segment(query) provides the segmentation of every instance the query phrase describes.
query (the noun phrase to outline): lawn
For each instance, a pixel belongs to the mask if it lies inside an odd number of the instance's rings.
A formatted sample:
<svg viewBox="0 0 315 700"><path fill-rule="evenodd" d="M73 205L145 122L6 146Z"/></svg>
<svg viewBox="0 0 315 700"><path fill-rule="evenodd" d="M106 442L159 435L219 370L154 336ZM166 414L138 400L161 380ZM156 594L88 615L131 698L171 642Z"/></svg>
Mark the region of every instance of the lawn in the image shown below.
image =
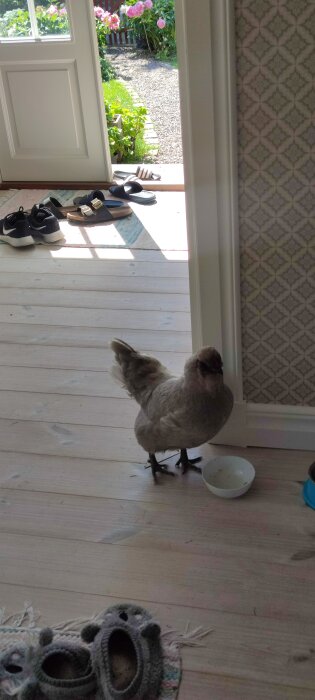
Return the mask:
<svg viewBox="0 0 315 700"><path fill-rule="evenodd" d="M103 87L104 99L108 102L117 104L128 109L132 109L134 106L134 101L132 96L122 82L114 79L107 82L103 82Z"/></svg>

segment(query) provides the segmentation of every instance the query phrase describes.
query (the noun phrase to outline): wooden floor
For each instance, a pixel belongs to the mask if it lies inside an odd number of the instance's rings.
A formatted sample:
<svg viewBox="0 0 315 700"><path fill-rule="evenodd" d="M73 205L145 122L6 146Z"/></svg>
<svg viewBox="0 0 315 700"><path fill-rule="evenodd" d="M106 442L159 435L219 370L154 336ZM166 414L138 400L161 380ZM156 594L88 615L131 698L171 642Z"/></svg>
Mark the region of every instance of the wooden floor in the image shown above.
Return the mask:
<svg viewBox="0 0 315 700"><path fill-rule="evenodd" d="M117 250L86 256L84 249L60 251L39 246L28 252L0 246L0 436L1 454L0 477L1 605L11 611L20 609L26 599L42 612L42 624L95 613L120 600L140 601L163 623L183 632L188 622L213 629L203 647L183 649L183 677L179 700L310 700L315 698L315 607L314 603L315 513L302 504L301 485L312 457L309 453L257 449L235 450L251 459L257 471L257 482L245 498L226 502L209 495L198 476L191 474L154 485L132 430L136 407L110 377L111 354L106 345L115 334L143 350L151 351L178 373L191 350L187 263L174 253L133 250L128 259L120 260ZM234 450L209 446L203 448L204 456Z"/></svg>

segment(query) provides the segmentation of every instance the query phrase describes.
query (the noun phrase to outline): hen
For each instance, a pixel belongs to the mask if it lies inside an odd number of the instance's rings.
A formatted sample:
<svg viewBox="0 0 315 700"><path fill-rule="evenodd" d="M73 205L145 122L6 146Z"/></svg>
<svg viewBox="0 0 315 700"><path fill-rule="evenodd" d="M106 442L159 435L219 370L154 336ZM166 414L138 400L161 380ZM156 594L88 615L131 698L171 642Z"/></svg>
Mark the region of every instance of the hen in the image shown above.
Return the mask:
<svg viewBox="0 0 315 700"><path fill-rule="evenodd" d="M141 407L136 419L134 428L138 443L148 452L153 476L155 481L157 472L171 474L165 465L158 463L154 453L180 449L180 458L176 466L181 464L183 473L189 468L201 471L195 465L201 458L189 460L186 448L194 448L210 440L225 424L231 413L233 405L233 394L223 381L223 366L220 354L213 347L205 347L188 359L182 377L176 378L155 358L138 352L122 340L114 339L111 344L117 363L112 372Z"/></svg>

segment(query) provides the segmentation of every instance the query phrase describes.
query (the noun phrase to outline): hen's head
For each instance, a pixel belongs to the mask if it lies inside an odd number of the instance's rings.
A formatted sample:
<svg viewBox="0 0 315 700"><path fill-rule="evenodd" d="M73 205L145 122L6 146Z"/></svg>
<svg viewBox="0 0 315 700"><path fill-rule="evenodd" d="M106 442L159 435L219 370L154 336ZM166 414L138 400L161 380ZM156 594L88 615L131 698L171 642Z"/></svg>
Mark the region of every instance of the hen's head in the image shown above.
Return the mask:
<svg viewBox="0 0 315 700"><path fill-rule="evenodd" d="M221 356L215 348L208 346L206 346L199 351L186 362L185 369L185 374L190 379L202 384L210 390L214 389L223 384L223 364Z"/></svg>
<svg viewBox="0 0 315 700"><path fill-rule="evenodd" d="M211 347L203 347L196 355L196 364L197 368L202 376L211 375L223 375L223 364L221 356L215 348Z"/></svg>

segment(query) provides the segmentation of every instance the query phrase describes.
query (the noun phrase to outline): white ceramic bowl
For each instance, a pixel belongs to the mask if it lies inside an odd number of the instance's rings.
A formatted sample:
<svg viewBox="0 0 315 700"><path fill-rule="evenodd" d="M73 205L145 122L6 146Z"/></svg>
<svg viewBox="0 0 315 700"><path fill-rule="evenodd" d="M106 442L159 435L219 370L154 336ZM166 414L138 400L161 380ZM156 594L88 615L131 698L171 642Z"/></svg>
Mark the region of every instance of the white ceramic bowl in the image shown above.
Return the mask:
<svg viewBox="0 0 315 700"><path fill-rule="evenodd" d="M209 490L214 494L223 498L235 498L240 496L247 492L254 481L255 475L255 470L250 462L240 457L234 456L221 456L213 459L204 465L202 474L204 482Z"/></svg>

